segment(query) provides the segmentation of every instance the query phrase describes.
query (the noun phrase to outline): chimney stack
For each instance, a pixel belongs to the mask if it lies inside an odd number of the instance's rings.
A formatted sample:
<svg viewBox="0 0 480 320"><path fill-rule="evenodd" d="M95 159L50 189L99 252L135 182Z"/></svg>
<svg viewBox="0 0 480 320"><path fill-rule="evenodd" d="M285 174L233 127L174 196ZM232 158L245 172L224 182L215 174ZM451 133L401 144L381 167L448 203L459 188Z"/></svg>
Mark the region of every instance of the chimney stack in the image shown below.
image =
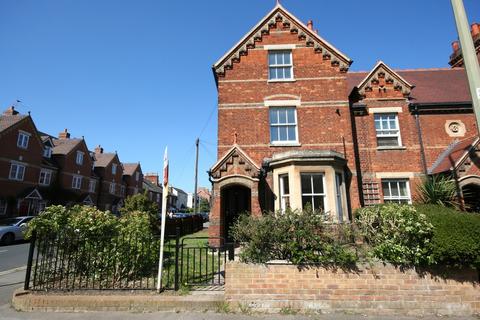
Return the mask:
<svg viewBox="0 0 480 320"><path fill-rule="evenodd" d="M154 184L157 186L159 186L159 178L158 173L147 173L145 174L144 175L144 179L145 179Z"/></svg>
<svg viewBox="0 0 480 320"><path fill-rule="evenodd" d="M472 38L474 38L479 35L480 31L480 27L478 23L473 23L471 26L471 30Z"/></svg>
<svg viewBox="0 0 480 320"><path fill-rule="evenodd" d="M307 24L308 29L312 30L313 32L313 21L311 20L309 20Z"/></svg>
<svg viewBox="0 0 480 320"><path fill-rule="evenodd" d="M452 44L452 48L455 54L459 49L459 41L453 41Z"/></svg>
<svg viewBox="0 0 480 320"><path fill-rule="evenodd" d="M16 111L14 106L12 106L10 107L2 113L5 115L16 115L20 112Z"/></svg>
<svg viewBox="0 0 480 320"><path fill-rule="evenodd" d="M67 129L64 129L64 131L59 133L58 138L61 139L68 139L70 138L70 134Z"/></svg>
<svg viewBox="0 0 480 320"><path fill-rule="evenodd" d="M96 150L94 150L96 154L103 154L104 149L100 146L102 145L98 145L95 149Z"/></svg>

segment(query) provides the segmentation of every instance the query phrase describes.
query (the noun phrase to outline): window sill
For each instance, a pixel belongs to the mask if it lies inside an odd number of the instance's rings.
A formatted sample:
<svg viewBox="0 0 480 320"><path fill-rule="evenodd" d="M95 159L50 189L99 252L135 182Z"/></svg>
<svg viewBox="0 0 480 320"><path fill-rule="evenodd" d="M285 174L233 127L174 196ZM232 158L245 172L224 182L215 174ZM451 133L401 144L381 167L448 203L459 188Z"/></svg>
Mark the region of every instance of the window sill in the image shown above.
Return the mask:
<svg viewBox="0 0 480 320"><path fill-rule="evenodd" d="M379 151L392 150L406 150L406 147L404 146L380 146L382 147L377 147L378 152Z"/></svg>
<svg viewBox="0 0 480 320"><path fill-rule="evenodd" d="M290 143L286 142L284 143L270 143L269 147L301 147L301 144L297 142Z"/></svg>
<svg viewBox="0 0 480 320"><path fill-rule="evenodd" d="M277 79L275 80L267 80L267 83L279 83L292 82L296 82L296 79Z"/></svg>

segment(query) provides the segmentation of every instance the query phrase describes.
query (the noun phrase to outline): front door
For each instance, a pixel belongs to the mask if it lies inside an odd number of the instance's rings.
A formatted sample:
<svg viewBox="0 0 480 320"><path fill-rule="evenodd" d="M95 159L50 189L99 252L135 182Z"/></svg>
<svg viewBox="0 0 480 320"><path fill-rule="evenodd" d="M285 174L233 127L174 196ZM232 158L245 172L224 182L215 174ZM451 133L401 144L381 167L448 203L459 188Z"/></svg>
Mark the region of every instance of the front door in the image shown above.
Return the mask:
<svg viewBox="0 0 480 320"><path fill-rule="evenodd" d="M222 190L221 196L222 202L222 213L221 213L224 218L224 238L230 243L233 239L231 235L230 229L237 220L241 213L250 213L251 209L251 192L249 188L238 185L228 187Z"/></svg>

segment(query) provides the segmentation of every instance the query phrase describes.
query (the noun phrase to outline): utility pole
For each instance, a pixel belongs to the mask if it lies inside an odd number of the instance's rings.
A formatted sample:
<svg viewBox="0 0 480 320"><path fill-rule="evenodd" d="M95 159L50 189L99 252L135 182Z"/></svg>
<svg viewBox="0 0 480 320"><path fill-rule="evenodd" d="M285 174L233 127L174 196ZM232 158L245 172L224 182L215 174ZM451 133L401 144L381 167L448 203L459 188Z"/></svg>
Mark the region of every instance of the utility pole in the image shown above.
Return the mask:
<svg viewBox="0 0 480 320"><path fill-rule="evenodd" d="M452 7L453 9L463 57L465 67L468 79L470 91L472 98L472 103L477 123L477 130L480 130L480 69L470 30L468 21L463 3L463 0L451 0Z"/></svg>
<svg viewBox="0 0 480 320"><path fill-rule="evenodd" d="M196 147L196 151L195 170L195 181L193 199L194 209L194 213L196 214L198 210L197 192L198 182L198 167L199 147L199 138L197 138L195 143Z"/></svg>

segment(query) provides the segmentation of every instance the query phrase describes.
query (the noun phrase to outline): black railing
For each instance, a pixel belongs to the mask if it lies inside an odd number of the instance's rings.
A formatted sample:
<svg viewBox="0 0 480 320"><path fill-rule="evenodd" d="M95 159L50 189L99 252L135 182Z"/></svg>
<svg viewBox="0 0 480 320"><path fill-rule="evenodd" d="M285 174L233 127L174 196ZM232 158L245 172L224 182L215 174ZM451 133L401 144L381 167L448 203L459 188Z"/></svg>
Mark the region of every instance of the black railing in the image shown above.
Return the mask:
<svg viewBox="0 0 480 320"><path fill-rule="evenodd" d="M110 236L106 235L85 237L69 233L60 233L55 235L33 236L31 240L24 287L28 290L40 291L107 290L157 290L158 259L160 246L160 240L158 236L138 236L132 235ZM233 259L233 245L227 244L216 247L208 246L206 237L186 237L181 240L181 230L177 227L175 236L169 236L165 239L162 280L161 285L161 290L177 290L182 286L193 286L220 285L224 284L224 267L227 259Z"/></svg>

